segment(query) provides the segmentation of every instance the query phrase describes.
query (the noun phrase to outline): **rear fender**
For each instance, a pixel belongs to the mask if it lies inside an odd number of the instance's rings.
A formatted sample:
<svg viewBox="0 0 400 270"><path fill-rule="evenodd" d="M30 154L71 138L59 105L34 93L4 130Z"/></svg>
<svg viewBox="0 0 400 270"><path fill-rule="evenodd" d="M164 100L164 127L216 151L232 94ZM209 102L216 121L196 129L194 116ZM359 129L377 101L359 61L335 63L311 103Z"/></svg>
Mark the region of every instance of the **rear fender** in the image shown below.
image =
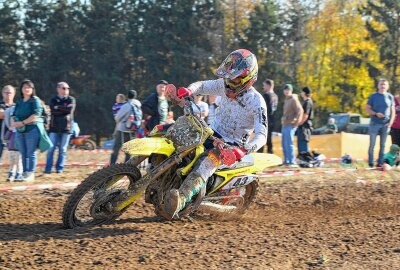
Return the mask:
<svg viewBox="0 0 400 270"><path fill-rule="evenodd" d="M215 174L223 178L223 182L216 188L209 193L212 194L221 188L225 190L235 187L243 186L248 184L257 179L257 176L253 175L254 173L261 172L267 168L277 166L282 163L282 159L274 154L255 153L250 154L254 161L252 165L246 167L216 171Z"/></svg>
<svg viewBox="0 0 400 270"><path fill-rule="evenodd" d="M146 138L134 139L128 142L124 143L122 147L122 151L129 155L133 156L134 155L149 156L152 154L160 154L164 155L168 157L173 153L174 153L175 149L172 142L162 137L154 137L150 138Z"/></svg>

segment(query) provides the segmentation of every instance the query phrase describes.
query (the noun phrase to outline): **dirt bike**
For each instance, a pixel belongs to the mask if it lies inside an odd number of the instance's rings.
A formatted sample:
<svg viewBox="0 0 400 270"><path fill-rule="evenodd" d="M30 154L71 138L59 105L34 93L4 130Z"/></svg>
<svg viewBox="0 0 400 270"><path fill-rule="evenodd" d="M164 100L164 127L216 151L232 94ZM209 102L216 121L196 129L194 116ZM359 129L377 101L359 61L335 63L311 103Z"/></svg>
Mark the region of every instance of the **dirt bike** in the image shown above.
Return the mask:
<svg viewBox="0 0 400 270"><path fill-rule="evenodd" d="M64 207L63 214L63 225L68 228L97 225L112 221L118 217L131 205L143 195L146 203L151 203L154 207L156 215L165 217L164 200L166 192L174 188L178 188L193 168L196 162L207 153L203 144L208 139L215 140L212 129L200 118L193 114L192 105L194 100L186 97L187 103L184 108L184 115L178 118L176 122L165 131L155 128L149 138L135 139L125 143L121 149L132 158L126 163L112 165L99 170L88 177L72 192ZM238 215L244 213L256 196L258 185L258 177L256 173L262 171L267 167L276 166L282 163L279 157L271 154L251 153L230 167L222 166L208 179L206 184L178 214L178 218L188 217L193 213L202 213L208 215ZM147 159L148 163L147 173L143 175L137 166Z"/></svg>
<svg viewBox="0 0 400 270"><path fill-rule="evenodd" d="M69 142L69 148L73 149L73 148L77 149L90 150L95 150L96 148L96 144L93 140L89 139L92 136L90 135L82 135L75 137L71 137L70 141Z"/></svg>

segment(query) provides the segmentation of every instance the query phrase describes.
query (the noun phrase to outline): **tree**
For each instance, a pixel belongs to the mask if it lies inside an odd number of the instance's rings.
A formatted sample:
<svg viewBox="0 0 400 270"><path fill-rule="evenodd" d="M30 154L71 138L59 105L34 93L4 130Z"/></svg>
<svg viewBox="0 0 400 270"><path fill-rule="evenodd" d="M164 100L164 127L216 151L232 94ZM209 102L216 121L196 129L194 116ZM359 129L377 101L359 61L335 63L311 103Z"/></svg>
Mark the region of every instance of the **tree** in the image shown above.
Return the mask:
<svg viewBox="0 0 400 270"><path fill-rule="evenodd" d="M0 79L0 83L1 87L7 84L12 84L16 85L20 79L23 61L20 55L21 45L22 45L19 41L20 34L21 28L18 17L16 13L19 7L18 1L8 1L3 3L0 7Z"/></svg>
<svg viewBox="0 0 400 270"><path fill-rule="evenodd" d="M48 9L45 27L41 34L43 37L32 52L38 60L35 65L29 67L31 73L41 90L40 96L46 100L55 94L56 83L60 81L66 81L70 83L73 89L77 90L81 86L77 83L81 78L80 69L82 62L78 61L83 59L83 43L82 36L75 33L82 33L82 8L79 2L74 2L63 0L46 6Z"/></svg>
<svg viewBox="0 0 400 270"><path fill-rule="evenodd" d="M379 66L378 59L377 47L375 43L367 39L368 33L364 26L364 20L356 11L360 1L353 0L351 1L327 1L320 12L306 25L306 32L308 39L308 43L302 52L301 63L298 68L299 80L300 84L310 86L314 91L314 98L318 106L317 110L338 111L344 111L355 110L359 112L363 112L366 99L371 92L374 91L374 82L369 76L369 65Z"/></svg>
<svg viewBox="0 0 400 270"><path fill-rule="evenodd" d="M219 6L222 12L222 17L224 29L225 46L231 51L237 49L241 39L243 39L245 29L250 25L249 18L254 8L260 1L258 0L219 0Z"/></svg>
<svg viewBox="0 0 400 270"><path fill-rule="evenodd" d="M279 16L281 9L274 1L262 1L262 2L254 7L254 11L250 15L249 19L250 25L244 30L244 38L241 42L243 47L247 48L257 55L259 67L259 78L270 78L276 81L287 81L288 76L285 72L285 65L281 65L287 61L284 54L285 44L282 26L282 22ZM261 86L261 79L257 85Z"/></svg>
<svg viewBox="0 0 400 270"><path fill-rule="evenodd" d="M93 0L83 8L82 29L79 34L82 36L82 52L79 59L79 68L80 76L79 91L81 92L77 97L77 116L79 121L85 123L87 130L96 134L97 142L101 137L112 133L115 124L111 114L111 107L115 100L116 93L125 93L130 85L130 61L129 44L126 37L126 14L122 12L124 3L118 0L107 1L97 0Z"/></svg>
<svg viewBox="0 0 400 270"><path fill-rule="evenodd" d="M365 4L360 7L359 10L366 19L365 22L366 27L369 33L369 37L379 45L380 59L383 63L385 68L382 70L382 74L388 77L391 82L391 88L397 90L400 85L399 81L400 77L399 75L400 55L400 1L386 0L381 0L377 1L367 0ZM375 77L381 74L374 72ZM371 66L376 70L377 67Z"/></svg>

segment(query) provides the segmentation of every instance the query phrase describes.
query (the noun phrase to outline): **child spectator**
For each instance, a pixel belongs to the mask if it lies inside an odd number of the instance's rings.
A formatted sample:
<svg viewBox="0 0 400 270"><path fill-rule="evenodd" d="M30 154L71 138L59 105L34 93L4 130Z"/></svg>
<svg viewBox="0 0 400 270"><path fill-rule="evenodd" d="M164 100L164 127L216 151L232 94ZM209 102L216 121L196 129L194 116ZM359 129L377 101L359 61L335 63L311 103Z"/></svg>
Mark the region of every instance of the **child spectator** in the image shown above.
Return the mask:
<svg viewBox="0 0 400 270"><path fill-rule="evenodd" d="M325 129L325 133L328 134L334 134L338 132L338 129L336 124L335 123L335 119L333 118L329 118L328 121L327 128Z"/></svg>
<svg viewBox="0 0 400 270"><path fill-rule="evenodd" d="M384 171L388 171L392 169L393 166L396 166L396 170L400 170L400 159L399 155L400 151L400 147L398 145L394 144L392 144L390 148L390 151L384 155L383 160L383 169Z"/></svg>
<svg viewBox="0 0 400 270"><path fill-rule="evenodd" d="M126 102L126 98L124 94L118 94L116 97L116 103L112 106L112 110L114 117L121 108Z"/></svg>
<svg viewBox="0 0 400 270"><path fill-rule="evenodd" d="M15 105L5 110L4 115L4 120L2 126L2 132L1 136L2 140L6 143L6 146L8 150L9 168L9 172L7 180L11 182L16 181L22 181L22 175L23 171L21 154L17 150L15 136L16 138L16 129L11 126L11 117L14 111Z"/></svg>

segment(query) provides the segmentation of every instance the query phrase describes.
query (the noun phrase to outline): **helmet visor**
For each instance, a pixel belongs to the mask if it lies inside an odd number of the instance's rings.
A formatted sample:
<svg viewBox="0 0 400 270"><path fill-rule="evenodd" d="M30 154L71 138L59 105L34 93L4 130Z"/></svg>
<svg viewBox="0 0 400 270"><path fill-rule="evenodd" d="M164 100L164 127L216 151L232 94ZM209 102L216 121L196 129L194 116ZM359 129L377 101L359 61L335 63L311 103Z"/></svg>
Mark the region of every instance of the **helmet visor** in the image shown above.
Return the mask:
<svg viewBox="0 0 400 270"><path fill-rule="evenodd" d="M220 66L215 73L216 76L228 79L234 79L241 75L245 71L248 66L247 60L243 58L240 54L230 54L223 62Z"/></svg>

